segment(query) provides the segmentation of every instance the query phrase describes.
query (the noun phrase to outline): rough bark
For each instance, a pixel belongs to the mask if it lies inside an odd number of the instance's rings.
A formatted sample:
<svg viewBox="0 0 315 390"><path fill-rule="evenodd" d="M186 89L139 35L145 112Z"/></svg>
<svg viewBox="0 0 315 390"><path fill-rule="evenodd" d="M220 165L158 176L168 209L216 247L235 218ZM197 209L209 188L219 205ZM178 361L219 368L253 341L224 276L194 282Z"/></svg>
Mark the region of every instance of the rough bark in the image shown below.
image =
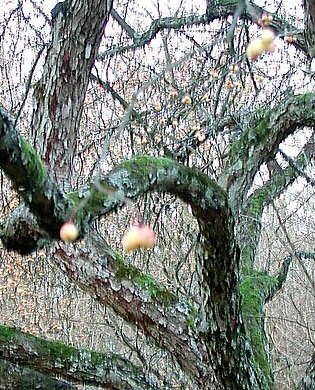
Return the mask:
<svg viewBox="0 0 315 390"><path fill-rule="evenodd" d="M61 248L56 251L54 258L57 265L76 283L98 301L110 308L126 321L135 325L159 347L168 351L184 370L200 388L207 382L213 373L211 369L203 340L199 339L198 330L199 315L195 303L182 301L173 293L165 289L150 276L143 273L135 267L126 263L120 255L107 247L103 240L94 233L88 236L83 248L73 249L72 253Z"/></svg>
<svg viewBox="0 0 315 390"><path fill-rule="evenodd" d="M132 199L148 191L161 190L173 193L192 205L193 211L200 224L203 235L203 246L200 250L200 265L202 277L202 285L204 293L204 323L211 324L204 333L209 355L212 361L216 362L215 370L217 375L226 388L232 387L243 389L263 388L263 376L255 374L255 370L251 361L251 351L247 349L245 335L240 316L239 299L236 289L237 285L238 261L237 248L233 246L233 223L227 207L225 193L210 179L198 172L180 165L168 159L154 159L143 156L124 163L117 167L105 177L92 186L91 192L86 195L86 201L79 213L79 217L87 223L98 216L110 212L123 205L127 199ZM183 357L179 355L178 362L190 372L195 379L204 369L189 368ZM69 267L67 273L78 280L79 271ZM237 381L235 372L242 373L242 382ZM64 259L71 265L70 257L64 253ZM237 346L231 352L231 347L235 342ZM132 318L125 315L127 319L132 320ZM122 308L116 308L117 313ZM216 278L210 277L217 274ZM239 356L245 357L240 360ZM81 201L78 196L77 201Z"/></svg>
<svg viewBox="0 0 315 390"><path fill-rule="evenodd" d="M298 389L299 390L313 390L315 387L315 354L314 354L304 376L299 384Z"/></svg>
<svg viewBox="0 0 315 390"><path fill-rule="evenodd" d="M60 12L54 16L52 26L52 41L47 53L43 75L35 88L34 95L36 103L32 123L32 137L38 151L42 156L44 161L50 168L51 172L63 181L69 177L72 160L76 151L76 140L81 120L83 105L91 71L101 40L106 23L111 10L112 0L66 1L62 3Z"/></svg>
<svg viewBox="0 0 315 390"><path fill-rule="evenodd" d="M228 171L226 175L227 185L233 209L239 211L246 202L246 197L255 175L262 164L267 162L273 160L280 144L284 140L296 130L305 126L314 126L315 122L315 95L312 93L307 93L302 95L286 97L281 103L272 108L264 109L253 114L246 130L239 140L232 145L230 155Z"/></svg>
<svg viewBox="0 0 315 390"><path fill-rule="evenodd" d="M138 367L116 354L104 354L76 348L58 342L45 340L25 333L13 328L0 326L0 339L1 369L5 369L7 365L17 363L21 368L17 367L15 371L20 372L21 379L17 381L18 373L16 373L12 379L12 383L19 389L35 389L37 385L43 384L45 389L68 389L76 388L65 382L59 381L49 377L60 377L74 384L83 384L97 386L107 389L117 390L122 388L131 390L144 388L152 390L157 388L153 383L147 380L146 376L139 367Z"/></svg>
<svg viewBox="0 0 315 390"><path fill-rule="evenodd" d="M45 238L53 237L58 238L61 224L69 217L70 209L70 203L65 198L63 193L57 186L48 174L46 168L41 159L28 142L22 137L19 134L14 127L13 121L3 107L0 107L0 166L3 171L11 181L16 191L21 195L29 209L33 213L37 220L32 219L23 209L16 210L7 224L7 228L2 238L9 249L17 249L23 254L35 249L39 241Z"/></svg>
<svg viewBox="0 0 315 390"><path fill-rule="evenodd" d="M36 371L19 364L14 364L2 358L0 360L0 390L31 390L35 389L56 390L76 390L77 387L66 382L61 380L54 379L49 376L40 373Z"/></svg>
<svg viewBox="0 0 315 390"><path fill-rule="evenodd" d="M254 115L241 139L233 145L229 162L231 166L226 173L226 187L230 197L212 180L198 171L187 168L171 160L139 157L123 163L85 190L66 194L52 180L40 158L26 141L17 134L3 109L0 113L0 165L37 219L30 224L35 228L16 238L16 232L24 230L29 220L20 218L21 225L13 231L7 230L3 238L7 247L24 253L35 248L43 237L57 240L61 223L74 213L81 233L85 232L90 222L123 206L127 200L136 198L150 191L160 191L172 193L192 206L193 213L200 225L201 237L198 252L198 262L203 301L200 316L194 314L193 305L181 302L172 294L135 268L125 264L120 256L91 242L84 249L60 247L55 253L55 261L68 276L99 301L109 306L125 320L135 324L158 345L171 353L184 371L203 389L211 388L211 363L217 378L226 390L264 390L273 388L271 371L266 353L263 329L263 308L272 291L279 287L281 280L253 270L251 266L244 270L240 282L240 259L245 261L247 254L251 264L256 253L239 252L240 236L235 236L234 218L239 224L239 211L250 206L259 218L264 204L263 196L272 189L267 186L248 201L247 193L261 164L274 158L280 143L300 126L314 126L315 97L312 93L306 95L287 97L275 108L262 111ZM92 65L96 56L104 27L111 8L111 2L94 1L90 2L73 1L69 7L65 1L60 12L53 16L53 40L47 54L43 78L35 87L36 108L33 119L33 140L42 145L40 151L45 162L50 164L62 180L68 177L75 148L75 137L79 126L84 98ZM113 11L113 16L134 41L131 45L110 50L105 55L115 54L146 45L163 29L176 29L182 26L205 23L218 18L231 16L248 18L257 23L263 10L248 2L240 9L238 1L208 2L206 15L194 15L178 18L165 18L153 21L151 27L140 36ZM19 363L28 364L31 359L39 366L53 363L45 353L38 355L44 362L29 357L27 348L21 349L24 354ZM150 385L136 382L140 378L127 371L129 389ZM282 32L289 27L275 16L271 26L278 32ZM305 378L305 384L314 383L312 364ZM115 382L106 385L113 388L126 388L125 383L119 382ZM308 52L300 35L296 46ZM33 241L21 247L21 236L25 243L30 235ZM11 355L9 345L5 351L12 360L17 354ZM259 227L254 240L258 244ZM281 187L286 188L291 177ZM94 367L88 367L89 376Z"/></svg>

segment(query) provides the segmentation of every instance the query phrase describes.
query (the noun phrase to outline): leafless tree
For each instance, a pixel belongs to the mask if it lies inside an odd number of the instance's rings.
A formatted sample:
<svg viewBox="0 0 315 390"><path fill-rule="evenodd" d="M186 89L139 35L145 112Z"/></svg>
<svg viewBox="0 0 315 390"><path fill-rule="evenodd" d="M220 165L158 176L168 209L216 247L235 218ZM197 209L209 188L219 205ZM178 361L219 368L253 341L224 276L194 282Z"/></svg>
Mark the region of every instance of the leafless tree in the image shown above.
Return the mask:
<svg viewBox="0 0 315 390"><path fill-rule="evenodd" d="M303 1L304 20L289 15L282 4L275 1L265 9L250 1L200 1L200 5L180 3L177 9L164 7L161 1L144 5L136 2L67 0L56 5L49 17L39 2L22 0L7 14L1 28L2 82L0 117L0 168L13 187L3 184L1 232L3 262L14 252L25 257L32 253L43 256L71 281L102 306L110 309L136 332L168 357L168 365L152 366L143 352L136 359L107 350L95 352L44 339L5 325L1 326L0 338L1 358L1 388L73 388L84 385L113 389L157 389L176 388L266 390L275 388L273 366L270 355L271 338L267 339L265 331L265 307L289 281L291 264L299 266L314 302L315 281L305 262L315 259L311 245L295 245L276 202L298 178L303 178L311 188L314 184L310 169L314 155L315 98L312 64L315 53L315 9L312 1ZM155 218L160 243L150 255L142 254L148 267L132 264L119 246L121 228L127 217L123 211L139 221ZM263 229L263 212L273 207L280 235L287 246L277 270L256 267ZM245 55L249 42L267 28L274 32L277 49L272 53L263 53L257 58ZM32 29L32 66L26 78L22 78L25 47L22 25ZM295 389L315 389L314 358L310 351L304 376ZM60 227L69 220L79 229L79 239L71 245L60 242ZM298 134L303 140L294 156L287 151L285 141ZM153 257L165 267L165 279L160 281L151 261ZM127 343L136 343L113 326L113 334ZM13 211L8 199L12 194L21 201ZM38 20L34 25L25 5L31 6ZM189 206L183 219L177 218L185 203ZM15 22L18 26L15 38L9 41ZM311 340L315 332L308 323L306 327ZM174 370L172 382L167 380L170 370ZM49 26L51 32L49 43L45 34ZM169 215L170 226L163 226Z"/></svg>

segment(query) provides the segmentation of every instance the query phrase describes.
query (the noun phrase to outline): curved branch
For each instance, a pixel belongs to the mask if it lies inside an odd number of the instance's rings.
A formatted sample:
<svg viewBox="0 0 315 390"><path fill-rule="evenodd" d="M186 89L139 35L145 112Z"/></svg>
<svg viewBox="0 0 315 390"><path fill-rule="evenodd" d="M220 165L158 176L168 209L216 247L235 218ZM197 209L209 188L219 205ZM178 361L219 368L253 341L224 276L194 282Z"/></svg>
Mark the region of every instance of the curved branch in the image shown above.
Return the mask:
<svg viewBox="0 0 315 390"><path fill-rule="evenodd" d="M283 169L274 161L267 163L270 174L270 179L257 189L248 197L242 210L242 214L241 218L245 218L246 222L243 227L242 234L242 265L244 272L247 267L252 268L255 260L256 251L259 243L261 232L261 219L264 208L281 195L300 175L305 176L304 169L313 155L314 144L310 140L303 148L303 149L294 160L290 159L289 166Z"/></svg>
<svg viewBox="0 0 315 390"><path fill-rule="evenodd" d="M283 168L275 161L270 161L268 168L270 172L270 179L267 181L250 195L247 200L244 210L249 214L258 219L261 217L264 208L277 198L300 176L306 178L309 184L314 184L312 179L306 174L305 170L310 160L314 158L315 144L311 139L304 146L300 153L293 159L288 156L280 149L280 153L289 164L289 167Z"/></svg>
<svg viewBox="0 0 315 390"><path fill-rule="evenodd" d="M14 239L14 237L10 237L10 229L6 232L2 238L5 242L9 242L9 248L19 250L23 253L35 249L37 241L46 236L58 238L61 224L66 220L70 212L70 203L64 196L56 184L50 177L47 172L46 168L39 156L27 141L18 133L14 127L12 119L3 107L0 105L0 167L9 179L11 180L14 187L24 200L30 210L37 218L37 222L40 228L30 228L29 231L30 238L35 235L33 242L34 246L26 239L18 242L21 237ZM22 215L22 226L26 221ZM33 220L30 226L34 226ZM13 235L17 232L15 228ZM20 229L25 229L25 226Z"/></svg>
<svg viewBox="0 0 315 390"><path fill-rule="evenodd" d="M233 144L230 153L230 166L227 181L230 192L233 205L239 210L246 201L247 192L252 184L255 175L259 169L262 163L270 161L274 158L282 141L299 128L315 125L315 93L308 93L301 95L287 97L279 104L272 108L261 110L252 115L247 129L241 138Z"/></svg>
<svg viewBox="0 0 315 390"><path fill-rule="evenodd" d="M138 156L120 164L105 176L101 178L92 185L89 191L85 196L85 203L80 211L85 215L85 219L90 221L95 218L109 213L124 205L128 200L135 199L144 194L151 191L166 192L174 195L190 205L196 218L206 222L210 219L213 223L217 220L223 221L222 226L218 227L217 234L224 234L221 230L229 214L226 193L216 182L198 170L187 167L167 158L158 158L146 156ZM83 201L79 199L79 203Z"/></svg>
<svg viewBox="0 0 315 390"><path fill-rule="evenodd" d="M67 197L50 177L41 159L31 146L15 129L11 118L4 108L0 106L0 167L13 183L14 187L22 197L32 213L37 217L39 226L53 239L59 238L59 232L61 224L68 219L72 209L80 208L75 219L82 232L87 230L87 224L94 219L107 214L124 205L127 199L133 199L149 191L159 191L172 193L192 206L195 216L206 223L218 221L224 229L229 213L227 203L226 193L211 179L201 172L184 166L172 160L164 158L151 158L147 156L140 156L120 164L106 176L91 186L90 190L86 191L85 200L81 195L72 193ZM215 235L225 236L225 232L217 228ZM12 249L19 250L19 244L14 245L14 241L12 237Z"/></svg>
<svg viewBox="0 0 315 390"><path fill-rule="evenodd" d="M47 376L57 376L76 384L83 384L98 386L102 388L117 390L121 389L140 390L144 388L152 390L157 388L154 384L150 383L141 369L125 359L115 354L104 354L81 349L77 349L55 341L48 341L44 339L30 335L19 330L12 328L0 326L0 350L1 356L9 362L16 363L31 370L33 369Z"/></svg>

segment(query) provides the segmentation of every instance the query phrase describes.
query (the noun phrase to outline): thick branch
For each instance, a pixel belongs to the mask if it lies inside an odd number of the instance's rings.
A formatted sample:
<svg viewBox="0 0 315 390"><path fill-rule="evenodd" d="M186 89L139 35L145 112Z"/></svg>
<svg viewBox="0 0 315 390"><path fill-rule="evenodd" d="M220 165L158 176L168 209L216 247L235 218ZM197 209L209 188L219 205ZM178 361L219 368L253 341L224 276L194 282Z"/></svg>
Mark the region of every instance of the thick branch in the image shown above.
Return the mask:
<svg viewBox="0 0 315 390"><path fill-rule="evenodd" d="M270 109L261 110L257 113L253 114L247 129L241 139L233 144L230 153L230 158L231 166L229 170L227 182L230 189L232 203L238 211L246 200L247 193L252 184L255 175L262 163L268 162L274 158L282 141L299 128L315 125L315 94L309 93L302 95L287 97L278 105Z"/></svg>
<svg viewBox="0 0 315 390"><path fill-rule="evenodd" d="M104 241L94 234L88 236L83 250L79 248L75 249L69 254L61 248L56 251L54 259L58 266L77 284L84 290L101 303L108 306L126 321L135 325L147 336L151 338L160 347L171 353L184 371L196 382L200 385L209 374L209 364L203 343L199 340L196 325L199 317L193 303L188 304L179 300L175 294L168 291L154 281L152 277L143 273L135 267L127 264L119 254L109 249Z"/></svg>
<svg viewBox="0 0 315 390"><path fill-rule="evenodd" d="M28 389L61 390L76 390L77 387L61 380L55 379L23 366L23 365L14 364L2 358L0 360L0 388L3 389L17 390Z"/></svg>
<svg viewBox="0 0 315 390"><path fill-rule="evenodd" d="M117 354L103 354L86 350L78 349L66 345L59 342L49 341L27 334L16 329L0 326L0 353L3 358L13 363L17 363L21 366L35 370L46 375L61 377L73 383L91 385L113 390L126 389L132 390L136 389L140 390L144 388L152 390L157 388L149 383L140 368L134 365L127 360L118 356Z"/></svg>
<svg viewBox="0 0 315 390"><path fill-rule="evenodd" d="M270 171L270 179L250 195L247 199L240 218L245 219L246 223L241 224L242 228L240 234L241 236L240 241L242 244L241 249L241 253L243 272L246 272L246 268L252 269L256 257L256 251L259 243L261 232L261 219L264 208L281 195L299 175L307 165L313 153L313 143L310 142L305 145L303 149L287 168L283 169L278 165L276 161L272 161L267 164Z"/></svg>
<svg viewBox="0 0 315 390"><path fill-rule="evenodd" d="M260 187L251 194L248 198L244 209L250 216L254 217L258 220L260 220L264 208L277 198L300 176L305 177L309 183L312 179L307 176L305 169L314 155L314 144L312 140L304 146L302 150L295 159L292 159L281 151L280 152L283 157L289 162L289 166L285 168L281 168L275 160L267 164L270 174L270 179L267 181Z"/></svg>
<svg viewBox="0 0 315 390"><path fill-rule="evenodd" d="M215 235L225 235L225 224L220 222L228 219L228 212L226 194L215 182L201 172L183 166L169 159L161 158L139 157L121 164L102 180L93 185L85 200L77 195L69 197L71 201L67 199L48 175L45 167L40 158L31 146L19 135L5 110L0 108L0 167L11 180L31 211L38 219L39 226L43 228L52 238L58 238L61 224L69 217L71 202L74 208L80 206L81 210L77 215L77 221L79 228L84 224L87 231L87 225L91 220L107 214L124 205L126 200L138 197L149 191L159 191L172 193L191 205L197 218L206 222L213 221L218 221L223 228L216 230ZM18 242L16 248L12 245L12 249L18 249Z"/></svg>
<svg viewBox="0 0 315 390"><path fill-rule="evenodd" d="M146 156L139 156L122 163L116 167L107 175L92 185L90 191L86 194L83 206L81 210L87 220L90 221L95 218L109 213L124 205L128 199L135 199L147 192L157 191L170 193L176 196L191 206L197 219L207 222L210 220L214 223L220 220L220 226L217 226L217 231L212 233L218 237L226 234L226 227L224 223L227 219L229 214L227 202L226 194L216 182L198 170L186 167L168 158L157 158Z"/></svg>
<svg viewBox="0 0 315 390"><path fill-rule="evenodd" d="M30 228L29 232L36 236L33 241L35 245L37 240L47 235L55 238L59 237L59 230L62 223L69 216L70 208L70 204L64 197L62 193L57 186L49 176L43 162L31 146L15 129L12 121L4 108L0 106L0 167L9 179L11 180L14 187L24 200L32 213L37 217L37 221L40 227L44 231L40 232L37 228ZM27 236L25 241L17 242L12 242L12 249L20 250L23 253L34 248L27 241ZM26 222L22 215L22 225ZM34 225L32 220L30 225Z"/></svg>

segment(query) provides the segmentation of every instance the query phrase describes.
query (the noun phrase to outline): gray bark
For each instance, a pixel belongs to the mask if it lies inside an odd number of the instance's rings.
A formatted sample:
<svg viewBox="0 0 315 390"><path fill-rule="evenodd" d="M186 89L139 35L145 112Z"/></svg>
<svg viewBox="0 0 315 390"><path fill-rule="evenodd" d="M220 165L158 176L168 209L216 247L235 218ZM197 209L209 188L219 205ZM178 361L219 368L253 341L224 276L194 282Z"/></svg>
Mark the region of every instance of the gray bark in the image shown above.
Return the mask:
<svg viewBox="0 0 315 390"><path fill-rule="evenodd" d="M34 94L35 100L35 108L32 123L32 138L45 162L50 168L51 173L59 178L61 182L69 178L72 160L76 151L76 140L81 120L83 105L91 71L112 6L112 0L99 0L83 1L76 0L72 1L65 1L62 6L62 12L58 13L53 20L52 29L52 41L47 53L43 76L36 86Z"/></svg>

